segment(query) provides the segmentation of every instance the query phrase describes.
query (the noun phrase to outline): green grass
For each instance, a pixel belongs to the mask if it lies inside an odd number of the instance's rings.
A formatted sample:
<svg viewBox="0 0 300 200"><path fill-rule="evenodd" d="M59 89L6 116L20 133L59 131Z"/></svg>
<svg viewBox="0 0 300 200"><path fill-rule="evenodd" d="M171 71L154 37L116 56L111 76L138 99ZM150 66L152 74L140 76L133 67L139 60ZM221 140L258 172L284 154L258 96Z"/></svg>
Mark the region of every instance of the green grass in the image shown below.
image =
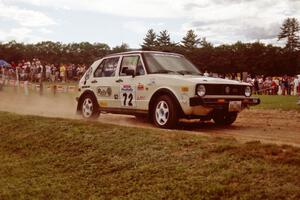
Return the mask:
<svg viewBox="0 0 300 200"><path fill-rule="evenodd" d="M255 108L262 109L273 109L290 110L295 110L300 111L300 105L297 105L297 104L299 97L297 96L287 96L269 95L258 95L257 98L258 96L261 100L261 104L257 106L253 107Z"/></svg>
<svg viewBox="0 0 300 200"><path fill-rule="evenodd" d="M288 146L265 145L255 142L241 144L232 139L210 138L193 135L186 132L121 127L92 122L18 115L0 112L0 199L265 199L300 199L300 149Z"/></svg>

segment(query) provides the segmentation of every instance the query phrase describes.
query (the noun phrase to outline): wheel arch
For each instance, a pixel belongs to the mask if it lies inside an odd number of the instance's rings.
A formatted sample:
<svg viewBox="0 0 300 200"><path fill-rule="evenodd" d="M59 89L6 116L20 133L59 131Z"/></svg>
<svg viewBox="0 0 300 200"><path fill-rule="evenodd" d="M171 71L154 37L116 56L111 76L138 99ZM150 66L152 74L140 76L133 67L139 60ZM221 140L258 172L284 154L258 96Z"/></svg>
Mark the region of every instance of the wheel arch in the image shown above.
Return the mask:
<svg viewBox="0 0 300 200"><path fill-rule="evenodd" d="M180 116L184 116L184 113L180 104L177 97L176 96L170 89L164 88L160 88L162 89L157 90L151 97L148 108L149 112L149 116L151 116L151 113L154 107L154 103L155 101L159 96L166 95L170 96L174 103L175 103L176 109L179 115Z"/></svg>

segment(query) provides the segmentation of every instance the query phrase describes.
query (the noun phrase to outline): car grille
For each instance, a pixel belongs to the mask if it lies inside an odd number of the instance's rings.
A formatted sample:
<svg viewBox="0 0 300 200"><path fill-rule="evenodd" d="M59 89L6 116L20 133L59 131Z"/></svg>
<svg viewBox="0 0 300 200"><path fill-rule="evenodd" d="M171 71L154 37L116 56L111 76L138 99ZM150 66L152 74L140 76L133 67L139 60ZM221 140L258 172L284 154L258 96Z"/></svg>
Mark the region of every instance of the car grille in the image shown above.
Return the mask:
<svg viewBox="0 0 300 200"><path fill-rule="evenodd" d="M207 84L206 86L205 84L206 90L206 95L244 95L245 93L245 86L239 85L220 84Z"/></svg>

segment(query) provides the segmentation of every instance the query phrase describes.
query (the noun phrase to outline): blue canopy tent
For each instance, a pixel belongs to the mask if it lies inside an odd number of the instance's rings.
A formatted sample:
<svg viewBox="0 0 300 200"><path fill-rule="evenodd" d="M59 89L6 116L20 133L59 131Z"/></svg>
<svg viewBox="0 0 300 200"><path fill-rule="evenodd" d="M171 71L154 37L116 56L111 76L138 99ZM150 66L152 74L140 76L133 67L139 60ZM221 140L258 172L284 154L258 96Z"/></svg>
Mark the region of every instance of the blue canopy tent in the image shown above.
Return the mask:
<svg viewBox="0 0 300 200"><path fill-rule="evenodd" d="M1 60L0 58L0 67L10 67L11 65L4 60Z"/></svg>

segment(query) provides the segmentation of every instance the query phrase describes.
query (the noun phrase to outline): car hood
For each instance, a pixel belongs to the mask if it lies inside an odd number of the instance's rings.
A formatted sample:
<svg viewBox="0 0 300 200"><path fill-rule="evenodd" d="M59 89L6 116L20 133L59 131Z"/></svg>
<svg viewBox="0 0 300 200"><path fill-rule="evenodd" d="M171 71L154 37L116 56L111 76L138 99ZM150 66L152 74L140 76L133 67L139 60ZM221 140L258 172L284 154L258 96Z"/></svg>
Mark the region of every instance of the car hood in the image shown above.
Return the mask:
<svg viewBox="0 0 300 200"><path fill-rule="evenodd" d="M196 75L178 75L162 74L158 74L156 75L165 79L171 78L172 79L184 80L187 81L200 84L202 83L205 84L224 84L241 85L250 85L250 84L243 82L232 80L225 79L219 78L208 77Z"/></svg>

